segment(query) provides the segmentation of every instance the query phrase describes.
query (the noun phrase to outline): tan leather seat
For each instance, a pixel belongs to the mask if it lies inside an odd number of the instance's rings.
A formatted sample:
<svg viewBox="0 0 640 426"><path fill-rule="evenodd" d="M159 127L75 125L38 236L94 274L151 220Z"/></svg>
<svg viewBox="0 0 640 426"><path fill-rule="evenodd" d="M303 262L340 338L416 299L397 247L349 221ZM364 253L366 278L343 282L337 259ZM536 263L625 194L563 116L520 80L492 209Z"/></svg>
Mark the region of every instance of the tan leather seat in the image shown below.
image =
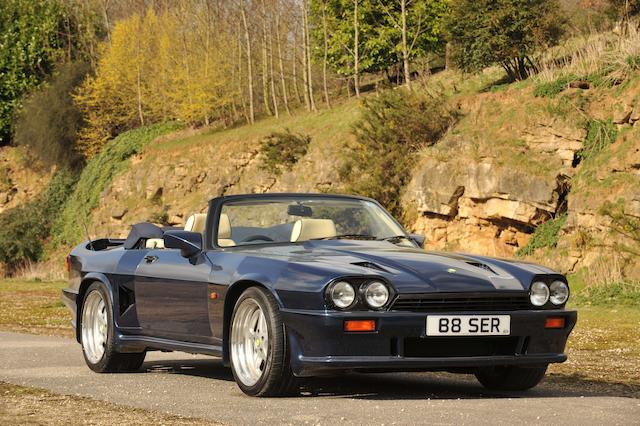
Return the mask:
<svg viewBox="0 0 640 426"><path fill-rule="evenodd" d="M199 214L194 214L189 217L186 222L184 229L186 231L193 232L204 233L206 226L206 221L207 215L198 213Z"/></svg>
<svg viewBox="0 0 640 426"><path fill-rule="evenodd" d="M165 249L164 240L160 238L150 238L146 240L145 244L145 248L148 249Z"/></svg>
<svg viewBox="0 0 640 426"><path fill-rule="evenodd" d="M218 228L218 240L217 242L220 247L232 247L236 245L235 240L231 239L232 231L230 222L229 218L227 214L221 213Z"/></svg>
<svg viewBox="0 0 640 426"><path fill-rule="evenodd" d="M330 219L300 219L295 222L292 230L290 242L306 241L311 239L328 238L335 237L337 234L335 223Z"/></svg>

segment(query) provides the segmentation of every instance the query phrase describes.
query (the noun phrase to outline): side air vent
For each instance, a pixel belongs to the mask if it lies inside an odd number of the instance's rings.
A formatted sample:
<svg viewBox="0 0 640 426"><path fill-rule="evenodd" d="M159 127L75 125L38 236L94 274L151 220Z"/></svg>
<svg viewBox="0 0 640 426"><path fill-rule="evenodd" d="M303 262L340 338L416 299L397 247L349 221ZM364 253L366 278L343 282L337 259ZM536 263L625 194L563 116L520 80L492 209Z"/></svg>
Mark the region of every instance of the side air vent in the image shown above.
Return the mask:
<svg viewBox="0 0 640 426"><path fill-rule="evenodd" d="M358 262L352 263L353 265L360 266L366 268L372 269L383 272L388 272L387 270L376 264L371 262L363 261L365 262Z"/></svg>

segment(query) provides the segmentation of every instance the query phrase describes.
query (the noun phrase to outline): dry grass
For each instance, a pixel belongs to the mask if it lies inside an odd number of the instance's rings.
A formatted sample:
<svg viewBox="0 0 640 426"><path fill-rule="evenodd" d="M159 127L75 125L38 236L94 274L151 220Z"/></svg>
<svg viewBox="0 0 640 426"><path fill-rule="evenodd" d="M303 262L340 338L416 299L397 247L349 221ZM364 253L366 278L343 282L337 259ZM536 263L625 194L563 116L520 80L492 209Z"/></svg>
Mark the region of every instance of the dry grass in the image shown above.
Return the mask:
<svg viewBox="0 0 640 426"><path fill-rule="evenodd" d="M555 80L564 75L574 75L584 77L608 70L616 71L608 75L608 79L624 79L634 67L631 62L640 55L640 29L637 22L633 22L622 28L609 32L590 34L586 36L569 40L565 44L549 50L543 55L540 61L541 65L541 70L537 77L539 80L547 82Z"/></svg>
<svg viewBox="0 0 640 426"><path fill-rule="evenodd" d="M217 423L128 407L77 396L59 395L40 389L22 387L0 382L0 424L9 425L76 425L81 424L107 426L116 424L135 425L155 424L170 425L212 425Z"/></svg>
<svg viewBox="0 0 640 426"><path fill-rule="evenodd" d="M61 300L61 291L67 284L60 281L47 282L18 280L5 280L0 282L0 330L22 332L37 334L73 337L74 333L70 323L71 317L69 310L64 305Z"/></svg>
<svg viewBox="0 0 640 426"><path fill-rule="evenodd" d="M640 340L637 333L640 328L640 310L632 307L615 308L611 307L587 307L578 309L579 315L578 322L567 344L568 361L562 364L552 365L549 371L555 376L577 378L590 381L621 384L627 386L635 397L640 397Z"/></svg>

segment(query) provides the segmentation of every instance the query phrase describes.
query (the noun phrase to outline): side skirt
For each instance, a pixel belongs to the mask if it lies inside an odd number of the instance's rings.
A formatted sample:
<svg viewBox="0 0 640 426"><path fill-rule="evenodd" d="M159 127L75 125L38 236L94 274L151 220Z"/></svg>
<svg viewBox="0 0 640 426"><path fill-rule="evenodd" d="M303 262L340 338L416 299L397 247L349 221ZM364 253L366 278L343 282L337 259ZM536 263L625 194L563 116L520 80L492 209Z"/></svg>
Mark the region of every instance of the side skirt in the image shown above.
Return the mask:
<svg viewBox="0 0 640 426"><path fill-rule="evenodd" d="M118 352L129 353L141 352L145 350L164 350L184 352L188 353L209 355L218 357L222 357L223 353L221 346L196 343L185 342L146 336L137 336L125 335L119 334L117 338L116 348Z"/></svg>

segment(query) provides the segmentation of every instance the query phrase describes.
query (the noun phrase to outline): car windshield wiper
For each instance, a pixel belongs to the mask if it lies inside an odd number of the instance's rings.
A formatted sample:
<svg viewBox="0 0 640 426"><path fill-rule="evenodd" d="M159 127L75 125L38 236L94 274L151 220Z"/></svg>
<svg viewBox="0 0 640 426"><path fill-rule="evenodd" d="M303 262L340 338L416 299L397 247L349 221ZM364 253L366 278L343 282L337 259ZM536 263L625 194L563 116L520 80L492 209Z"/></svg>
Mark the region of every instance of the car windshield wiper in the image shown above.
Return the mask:
<svg viewBox="0 0 640 426"><path fill-rule="evenodd" d="M378 239L374 236L366 234L342 234L338 235L329 237L315 238L312 240L322 240L343 239L366 240L376 240Z"/></svg>
<svg viewBox="0 0 640 426"><path fill-rule="evenodd" d="M395 235L397 236L393 236L381 238L377 239L380 241L387 241L395 244L396 243L403 239L411 241L411 239L405 235Z"/></svg>

